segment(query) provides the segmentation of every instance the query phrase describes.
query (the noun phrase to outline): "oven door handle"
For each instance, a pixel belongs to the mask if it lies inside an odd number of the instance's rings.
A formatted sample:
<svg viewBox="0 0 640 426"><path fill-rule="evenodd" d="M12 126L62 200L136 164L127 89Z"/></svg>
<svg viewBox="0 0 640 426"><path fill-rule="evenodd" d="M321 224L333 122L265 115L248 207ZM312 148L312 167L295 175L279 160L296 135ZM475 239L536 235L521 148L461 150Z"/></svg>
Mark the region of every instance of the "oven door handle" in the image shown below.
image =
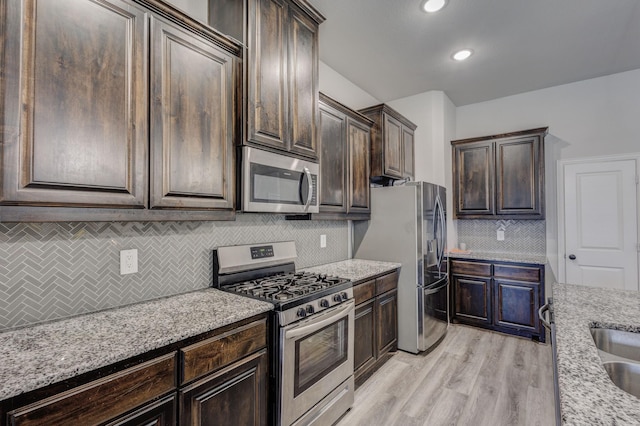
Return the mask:
<svg viewBox="0 0 640 426"><path fill-rule="evenodd" d="M337 309L326 317L316 321L314 321L309 324L303 324L296 327L285 332L285 339L294 339L301 336L311 334L321 329L330 324L340 317L344 317L346 312L353 309L354 305L354 301L350 301Z"/></svg>

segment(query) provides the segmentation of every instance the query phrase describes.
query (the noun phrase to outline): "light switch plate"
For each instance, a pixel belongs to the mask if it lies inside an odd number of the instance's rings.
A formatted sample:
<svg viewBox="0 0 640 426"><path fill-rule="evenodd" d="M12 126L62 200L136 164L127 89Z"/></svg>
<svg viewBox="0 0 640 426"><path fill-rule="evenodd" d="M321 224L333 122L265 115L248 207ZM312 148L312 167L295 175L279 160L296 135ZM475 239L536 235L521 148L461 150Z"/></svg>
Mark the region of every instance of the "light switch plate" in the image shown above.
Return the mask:
<svg viewBox="0 0 640 426"><path fill-rule="evenodd" d="M497 240L500 241L504 241L505 237L505 231L503 230L497 230Z"/></svg>

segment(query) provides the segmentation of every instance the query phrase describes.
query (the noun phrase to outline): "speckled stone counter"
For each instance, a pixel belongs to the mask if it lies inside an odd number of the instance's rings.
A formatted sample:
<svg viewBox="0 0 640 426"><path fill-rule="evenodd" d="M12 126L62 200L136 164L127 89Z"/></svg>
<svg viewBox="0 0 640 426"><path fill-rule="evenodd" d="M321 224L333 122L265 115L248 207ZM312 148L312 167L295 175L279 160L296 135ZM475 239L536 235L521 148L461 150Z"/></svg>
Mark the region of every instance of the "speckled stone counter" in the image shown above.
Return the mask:
<svg viewBox="0 0 640 426"><path fill-rule="evenodd" d="M308 272L319 273L341 277L356 282L368 279L375 276L390 272L401 267L401 263L391 262L376 261L357 259L351 259L342 261L303 269Z"/></svg>
<svg viewBox="0 0 640 426"><path fill-rule="evenodd" d="M557 343L558 375L560 394L560 401L563 423L567 425L640 425L640 400L615 386L605 371L589 330L591 325L640 332L640 294L635 292L595 288L575 285L555 283L553 287L553 293Z"/></svg>
<svg viewBox="0 0 640 426"><path fill-rule="evenodd" d="M544 265L546 262L546 255L540 255L524 253L512 253L490 252L478 252L472 251L468 253L462 253L452 252L448 254L448 258L469 259L497 261L517 262Z"/></svg>
<svg viewBox="0 0 640 426"><path fill-rule="evenodd" d="M198 291L39 325L27 328L0 333L0 401L4 399L73 377L182 340L250 317L274 309L272 304L213 289L207 289Z"/></svg>

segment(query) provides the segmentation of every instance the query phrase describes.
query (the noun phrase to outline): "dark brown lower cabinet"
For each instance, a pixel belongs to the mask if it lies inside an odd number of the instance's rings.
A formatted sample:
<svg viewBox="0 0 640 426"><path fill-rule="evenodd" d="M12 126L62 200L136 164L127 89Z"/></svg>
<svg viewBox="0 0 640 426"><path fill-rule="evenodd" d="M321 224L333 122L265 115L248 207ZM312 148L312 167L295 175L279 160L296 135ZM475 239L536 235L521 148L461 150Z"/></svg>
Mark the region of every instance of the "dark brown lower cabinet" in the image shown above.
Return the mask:
<svg viewBox="0 0 640 426"><path fill-rule="evenodd" d="M170 393L175 390L176 352L171 353L63 392L58 393L8 412L6 417L8 425L38 425L97 424L113 421L123 414Z"/></svg>
<svg viewBox="0 0 640 426"><path fill-rule="evenodd" d="M464 322L490 325L492 321L492 314L491 309L492 305L491 294L491 278L473 277L453 275L452 279L455 290L455 313L457 317L464 318Z"/></svg>
<svg viewBox="0 0 640 426"><path fill-rule="evenodd" d="M180 425L200 425L223 426L250 425L266 425L267 421L267 351L264 349L219 371L193 383L179 392L180 407Z"/></svg>
<svg viewBox="0 0 640 426"><path fill-rule="evenodd" d="M357 388L374 372L394 353L397 347L397 294L398 270L381 276L354 284L354 296L356 305L355 312L354 374Z"/></svg>
<svg viewBox="0 0 640 426"><path fill-rule="evenodd" d="M38 389L0 402L0 426L57 425L159 426L180 425L267 425L268 354L267 349L267 313L235 323L88 373L58 383L43 389Z"/></svg>
<svg viewBox="0 0 640 426"><path fill-rule="evenodd" d="M354 369L363 371L375 364L376 358L375 324L376 323L375 310L376 299L372 297L369 301L359 304L355 311L355 335L356 337L354 347Z"/></svg>
<svg viewBox="0 0 640 426"><path fill-rule="evenodd" d="M495 308L494 323L497 326L516 329L517 330L530 330L535 333L541 332L537 315L538 309L540 308L539 295L539 284L514 281L510 281L498 279L494 279L494 304Z"/></svg>
<svg viewBox="0 0 640 426"><path fill-rule="evenodd" d="M544 300L544 269L542 265L533 264L451 259L451 276L453 287L453 318L456 322L488 328L493 330L532 338L536 340L544 341L545 333L539 321L537 313Z"/></svg>
<svg viewBox="0 0 640 426"><path fill-rule="evenodd" d="M397 342L397 291L393 290L376 297L376 314L377 336L377 351L379 355L395 349Z"/></svg>

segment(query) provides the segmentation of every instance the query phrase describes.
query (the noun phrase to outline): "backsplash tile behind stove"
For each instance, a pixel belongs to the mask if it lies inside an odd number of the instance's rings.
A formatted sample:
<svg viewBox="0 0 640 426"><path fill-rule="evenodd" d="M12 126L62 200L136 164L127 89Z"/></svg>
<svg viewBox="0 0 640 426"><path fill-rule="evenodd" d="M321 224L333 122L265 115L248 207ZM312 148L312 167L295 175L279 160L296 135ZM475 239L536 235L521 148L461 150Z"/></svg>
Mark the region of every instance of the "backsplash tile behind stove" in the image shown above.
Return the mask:
<svg viewBox="0 0 640 426"><path fill-rule="evenodd" d="M343 260L348 258L348 223L341 221L287 221L280 215L239 214L235 222L174 222L58 223L0 224L0 331L41 322L162 297L208 287L212 276L211 250L217 246L291 240L295 240L298 254L297 268ZM121 276L119 272L119 250L138 248L139 273ZM320 234L327 235L327 248L320 249Z"/></svg>
<svg viewBox="0 0 640 426"><path fill-rule="evenodd" d="M544 220L457 220L458 243L466 243L466 249L473 251L504 253L524 253L542 255L546 254L546 232ZM504 229L505 241L497 241L497 229Z"/></svg>

